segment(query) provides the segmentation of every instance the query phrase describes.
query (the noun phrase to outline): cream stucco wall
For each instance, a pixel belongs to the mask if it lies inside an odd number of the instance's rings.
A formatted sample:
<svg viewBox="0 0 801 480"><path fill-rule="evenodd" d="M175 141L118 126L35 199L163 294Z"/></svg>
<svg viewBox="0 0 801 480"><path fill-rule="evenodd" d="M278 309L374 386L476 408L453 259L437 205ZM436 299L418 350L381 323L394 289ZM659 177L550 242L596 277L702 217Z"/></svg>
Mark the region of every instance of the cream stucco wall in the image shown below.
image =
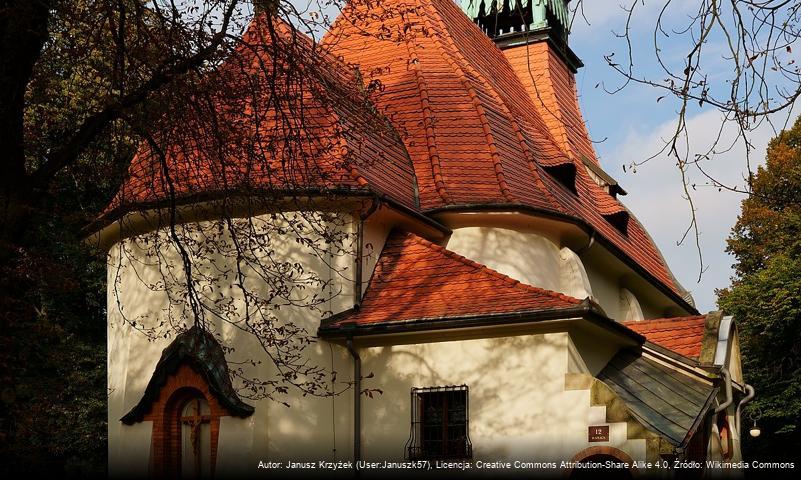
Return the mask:
<svg viewBox="0 0 801 480"><path fill-rule="evenodd" d="M366 459L402 459L410 431L410 388L467 383L470 389L470 433L476 459L561 460L590 446L607 445L619 448L635 459L645 459L645 440L626 440L626 424L610 424L611 442L587 443L587 425L605 425L604 407L590 405L590 390L565 389L566 373L598 374L619 346L582 331L560 332L361 348L364 374L374 373L363 388L380 388L384 394L363 399L363 452ZM109 474L147 474L152 425L146 421L127 427L118 420L139 401L163 349L174 339L172 335L149 339L130 325L151 327L168 318L180 319L187 306L163 293L165 263L180 265L178 250L163 243L167 232L161 231L147 243L148 234L119 242L109 250L108 293ZM259 460L351 459L353 444L352 358L343 346L318 340L304 350L309 362L337 375L329 389L340 394L332 397L302 396L296 389L275 399L243 399L255 407L255 414L246 419L225 417L221 420L217 466L219 474L249 472ZM445 247L528 284L559 291L581 298L591 295L613 317L620 305L620 279L596 263L588 264L550 233L529 228L468 227L455 228ZM325 287L306 289L304 295L320 295L328 300L319 308L335 313L353 306L354 245L319 253L296 241L292 232L272 233L270 244L274 257L301 264L306 272L316 272L325 282ZM232 306L223 318L208 319L224 345L235 347L226 356L231 365L241 366L246 376L273 380L278 373L255 338L243 328L243 297L236 285L208 285L203 290L208 302L229 298ZM376 217L365 224L363 283L368 282L392 224ZM322 311L284 304L280 310L269 312L279 321L291 321L313 334L318 328ZM211 275L234 271L236 263L230 255L211 255L196 262L197 271ZM193 233L198 243L191 248L203 248L205 238L230 245L227 230L212 222L201 222ZM247 270L245 277L249 289L267 297L265 279ZM334 227L354 240L357 223L349 216ZM183 272L179 267L166 273L173 282L181 282Z"/></svg>
<svg viewBox="0 0 801 480"><path fill-rule="evenodd" d="M522 282L582 299L590 297L599 304L610 318L621 320L640 320L644 317L639 298L622 285L622 279L615 269L597 260L585 263L570 247L559 245L559 240L546 232L516 226L508 228L493 226L470 226L455 228L447 243L446 248L507 275Z"/></svg>
<svg viewBox="0 0 801 480"><path fill-rule="evenodd" d="M363 400L363 453L367 460L403 459L405 445L410 436L411 406L410 392L412 387L430 387L466 384L469 389L469 432L475 460L568 460L576 453L590 446L606 445L621 449L635 459L645 459L646 449L645 440L627 440L625 423L610 424L606 422L605 408L590 405L590 390L567 390L564 377L571 369L583 368L584 361L573 362L569 359L578 352L569 333L563 332L418 344L377 346L361 349L364 370L376 376L366 381L365 387L381 388L384 394ZM587 437L587 425L610 425L610 441L590 444Z"/></svg>
<svg viewBox="0 0 801 480"><path fill-rule="evenodd" d="M149 338L130 325L133 321L140 328L156 327L169 318L186 321L182 314L188 307L162 290L166 278L178 283L183 280L179 252L165 241L167 233L163 231L122 241L111 248L108 257L108 384L109 474L124 476L146 474L150 455L152 425L147 420L128 427L118 420L140 400L163 350L175 337L171 334ZM252 471L253 462L262 459L296 458L298 451L317 459L349 458L352 447L352 396L349 390L352 383L352 358L343 346L318 341L305 348L303 355L312 364L324 368L329 379L335 370L336 378L328 389L342 394L331 397L302 396L296 388L285 395L276 392L275 399L242 397L244 401L255 407L255 413L247 419L225 417L221 418L218 456L218 472ZM350 307L353 301L353 245L345 244L341 250L314 254L310 248L295 241L296 234L287 231L282 237L270 230L273 257L300 263L306 272L316 272L325 283L312 285L289 296L300 302L306 295L324 296L326 300L317 311L304 306L283 305L280 310L268 313L278 322L292 322L314 336L324 310L338 312ZM234 348L225 355L231 368L242 368L246 377L275 381L279 373L254 335L246 330L242 292L231 281L198 286L208 303L220 298L231 299L233 307L224 312L225 319L207 315L212 331L219 335L223 345ZM211 222L197 224L187 235L201 241L196 246L188 242L187 248L194 257L196 271L210 275L235 271L235 259L230 255L212 253L194 255L206 236L230 245L228 231ZM375 246L374 252L366 251L365 278L369 277L388 231L385 225L375 224L366 229L365 238ZM263 276L253 273L257 268L245 267L248 289L267 298L269 287ZM355 223L346 218L328 227L344 231L347 244L355 237ZM296 222L295 229L306 220L296 218L287 222Z"/></svg>
<svg viewBox="0 0 801 480"><path fill-rule="evenodd" d="M568 248L560 248L555 242L539 232L495 227L462 227L454 230L447 243L446 248L459 254L527 284L562 293L581 299L593 295L586 273L579 257Z"/></svg>

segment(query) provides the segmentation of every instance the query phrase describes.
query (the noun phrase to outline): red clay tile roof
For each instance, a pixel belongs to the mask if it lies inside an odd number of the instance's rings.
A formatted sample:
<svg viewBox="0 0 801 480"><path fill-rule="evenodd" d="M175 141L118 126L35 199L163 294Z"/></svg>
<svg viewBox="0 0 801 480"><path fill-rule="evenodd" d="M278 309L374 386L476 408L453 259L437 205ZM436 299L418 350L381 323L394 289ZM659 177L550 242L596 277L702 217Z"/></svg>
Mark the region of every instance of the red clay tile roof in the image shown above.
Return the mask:
<svg viewBox="0 0 801 480"><path fill-rule="evenodd" d="M694 316L623 322L625 326L646 337L647 340L668 349L685 356L696 359L700 358L705 327L706 315Z"/></svg>
<svg viewBox="0 0 801 480"><path fill-rule="evenodd" d="M522 205L575 218L589 225L657 280L680 296L684 293L674 280L654 244L633 216L629 220L626 235L609 221L628 213L624 206L595 183L588 175L580 158L571 158L564 146L574 144L577 151L591 153L579 134L557 140L502 51L470 21L452 0L386 0L379 2L351 0L324 39L323 44L335 54L358 66L368 79L380 81L382 87L374 98L379 110L388 116L399 131L413 162L419 188L422 210L434 211L443 208L481 204ZM558 165L570 165L575 169L577 196L544 171ZM568 128L577 127L580 120L574 119Z"/></svg>
<svg viewBox="0 0 801 480"><path fill-rule="evenodd" d="M558 293L523 284L411 233L394 231L385 244L359 310L329 324L327 328L351 324L362 325L407 321L561 309L575 307L581 304L580 300Z"/></svg>
<svg viewBox="0 0 801 480"><path fill-rule="evenodd" d="M505 48L503 52L521 82L526 89L535 106L547 125L553 136L563 150L573 155L578 160L583 156L597 164L598 160L583 118L578 102L575 77L564 60L560 56L546 41L513 48Z"/></svg>
<svg viewBox="0 0 801 480"><path fill-rule="evenodd" d="M223 85L212 89L210 107L204 112L202 103L187 109L186 120L177 128L164 132L156 139L166 156L167 169L178 198L238 191L249 193L269 191L338 190L372 192L386 195L405 206L415 209L417 205L414 171L407 153L394 128L387 119L374 111L355 72L312 43L310 39L283 22L263 16L255 19L244 36L239 52L224 64L216 78ZM154 149L145 143L132 161L127 179L107 210L127 206L149 204L169 199L169 183ZM271 36L268 23L274 26L275 37ZM295 72L288 77L285 71Z"/></svg>
<svg viewBox="0 0 801 480"><path fill-rule="evenodd" d="M683 294L645 230L632 216L628 221L625 235L612 224L627 214L625 207L598 186L587 174L584 166L571 150L590 154L583 132L573 132L582 121L562 115L567 124L561 139L554 138L554 125L549 126L502 51L470 21L452 0L351 0L323 41L332 55L322 53L308 39L284 24L277 25L278 40L264 34L264 17L256 19L243 40L254 50L243 52L244 64L228 65L234 76L243 74L262 87L263 95L252 99L244 88L242 101L212 109L224 113L214 121L240 129L236 134L252 135L254 146L221 158L214 157L216 138L207 134L205 115L164 133L160 139L177 197L186 198L236 190L247 192L315 189L381 193L410 208L418 208L431 212L447 207L470 207L477 204L527 207L572 218L590 226L625 256L679 296ZM168 198L169 186L159 161L146 147L133 159L128 178L107 211L151 204ZM288 96L304 102L308 113L302 121L292 114L292 106L274 107L264 82L271 72L291 68L305 71L303 88L289 84ZM382 86L373 98L380 114L364 98L361 79L333 56L359 66L365 81L378 80ZM575 195L545 171L566 166L576 171ZM561 71L558 89L569 88L571 75ZM282 48L276 43L289 38L297 40L293 49Z"/></svg>

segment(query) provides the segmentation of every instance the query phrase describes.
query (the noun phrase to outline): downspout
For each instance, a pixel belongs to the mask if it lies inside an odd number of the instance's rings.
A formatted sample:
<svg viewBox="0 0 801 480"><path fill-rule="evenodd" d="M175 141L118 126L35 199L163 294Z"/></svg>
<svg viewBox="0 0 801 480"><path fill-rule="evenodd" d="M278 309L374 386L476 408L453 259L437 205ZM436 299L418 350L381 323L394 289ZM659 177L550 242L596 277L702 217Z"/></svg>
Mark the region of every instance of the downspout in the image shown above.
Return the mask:
<svg viewBox="0 0 801 480"><path fill-rule="evenodd" d="M735 420L735 425L738 437L742 438L742 434L740 429L741 421L742 407L748 403L754 398L755 394L754 388L750 385L746 384L745 387L747 394L738 404L736 409Z"/></svg>
<svg viewBox="0 0 801 480"><path fill-rule="evenodd" d="M347 339L347 348L354 360L354 467L360 459L361 445L361 359L358 353L353 346L353 339L351 335Z"/></svg>
<svg viewBox="0 0 801 480"><path fill-rule="evenodd" d="M720 372L724 378L726 390L726 401L715 409L716 414L721 412L727 409L733 402L733 396L731 378L730 372L728 370L725 366L721 366Z"/></svg>
<svg viewBox="0 0 801 480"><path fill-rule="evenodd" d="M369 209L361 213L359 219L359 223L357 227L357 250L355 260L355 264L354 301L354 309L358 310L360 306L362 297L363 256L364 246L364 223L379 207L381 203L378 198L374 198Z"/></svg>
<svg viewBox="0 0 801 480"><path fill-rule="evenodd" d="M348 336L346 345L348 350L354 361L354 397L353 401L354 405L354 424L353 428L354 442L354 468L361 457L361 386L361 359L353 344L353 340L352 335ZM360 214L357 229L357 249L355 261L354 304L354 310L358 310L361 304L362 296L363 261L364 249L364 226L365 222L381 205L380 199L374 198L369 209Z"/></svg>

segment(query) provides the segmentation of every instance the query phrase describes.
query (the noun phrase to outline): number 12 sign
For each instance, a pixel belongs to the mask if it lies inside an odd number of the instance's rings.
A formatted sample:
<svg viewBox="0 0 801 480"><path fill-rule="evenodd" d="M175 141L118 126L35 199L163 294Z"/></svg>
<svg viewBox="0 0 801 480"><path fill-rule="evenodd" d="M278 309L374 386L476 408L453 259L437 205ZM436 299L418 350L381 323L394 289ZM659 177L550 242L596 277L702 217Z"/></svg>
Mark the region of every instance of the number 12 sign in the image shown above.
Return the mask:
<svg viewBox="0 0 801 480"><path fill-rule="evenodd" d="M590 426L588 430L588 442L604 442L609 441L609 426Z"/></svg>

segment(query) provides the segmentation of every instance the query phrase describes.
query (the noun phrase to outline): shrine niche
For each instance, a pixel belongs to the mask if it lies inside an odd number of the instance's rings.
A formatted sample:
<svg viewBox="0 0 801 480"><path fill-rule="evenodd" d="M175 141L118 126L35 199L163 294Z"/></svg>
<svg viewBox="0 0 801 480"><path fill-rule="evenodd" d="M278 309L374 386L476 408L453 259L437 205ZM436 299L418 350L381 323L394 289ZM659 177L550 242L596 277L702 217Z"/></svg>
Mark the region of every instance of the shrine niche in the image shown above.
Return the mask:
<svg viewBox="0 0 801 480"><path fill-rule="evenodd" d="M232 386L222 348L211 335L198 328L193 328L181 334L164 350L141 400L121 421L128 425L142 421L153 421L150 474L157 477L183 477L208 478L214 476L219 436L220 417L225 416L247 417L253 413L253 407L242 402Z"/></svg>

